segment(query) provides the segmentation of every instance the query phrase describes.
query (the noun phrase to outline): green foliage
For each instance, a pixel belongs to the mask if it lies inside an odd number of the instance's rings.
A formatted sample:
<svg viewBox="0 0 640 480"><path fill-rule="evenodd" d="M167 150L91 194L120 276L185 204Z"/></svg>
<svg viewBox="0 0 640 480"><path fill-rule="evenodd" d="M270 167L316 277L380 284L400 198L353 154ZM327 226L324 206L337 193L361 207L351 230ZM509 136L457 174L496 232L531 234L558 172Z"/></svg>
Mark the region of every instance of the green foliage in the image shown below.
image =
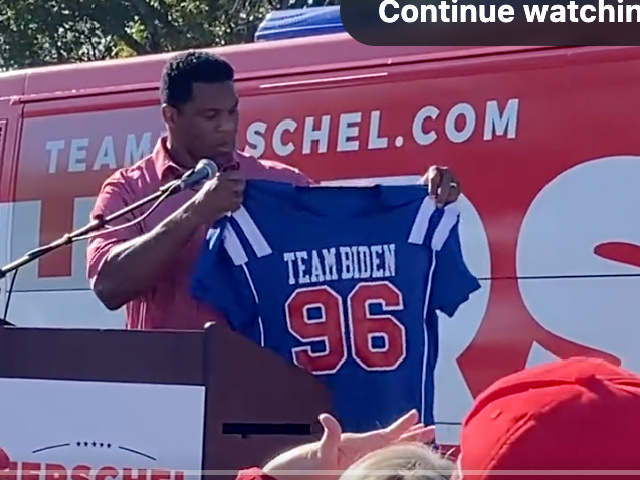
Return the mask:
<svg viewBox="0 0 640 480"><path fill-rule="evenodd" d="M116 58L179 50L250 42L258 25L270 10L336 4L340 0L0 0L0 70Z"/></svg>

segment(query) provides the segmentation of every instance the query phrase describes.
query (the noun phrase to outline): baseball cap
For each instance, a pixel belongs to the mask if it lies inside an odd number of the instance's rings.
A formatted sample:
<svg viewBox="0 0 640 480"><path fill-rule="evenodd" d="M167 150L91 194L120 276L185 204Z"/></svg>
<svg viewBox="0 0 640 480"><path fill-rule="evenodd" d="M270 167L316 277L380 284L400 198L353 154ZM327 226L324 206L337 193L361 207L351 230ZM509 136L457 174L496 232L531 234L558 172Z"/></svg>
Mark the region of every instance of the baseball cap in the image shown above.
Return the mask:
<svg viewBox="0 0 640 480"><path fill-rule="evenodd" d="M640 376L600 359L576 357L524 370L500 379L479 395L463 423L458 461L458 476L468 480L478 480L537 477L548 479L555 478L568 478L566 474L602 477L640 476Z"/></svg>

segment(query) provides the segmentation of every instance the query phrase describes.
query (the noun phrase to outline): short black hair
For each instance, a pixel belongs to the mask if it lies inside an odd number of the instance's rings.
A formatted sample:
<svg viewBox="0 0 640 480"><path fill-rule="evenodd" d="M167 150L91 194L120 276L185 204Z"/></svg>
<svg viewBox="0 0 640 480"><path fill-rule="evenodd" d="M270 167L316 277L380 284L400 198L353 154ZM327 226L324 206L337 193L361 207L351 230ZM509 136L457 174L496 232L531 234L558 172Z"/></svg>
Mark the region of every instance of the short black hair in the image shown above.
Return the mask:
<svg viewBox="0 0 640 480"><path fill-rule="evenodd" d="M200 51L187 51L171 57L163 68L161 80L161 100L163 104L179 107L189 102L192 97L194 83L221 83L234 80L234 69L228 61L214 54Z"/></svg>

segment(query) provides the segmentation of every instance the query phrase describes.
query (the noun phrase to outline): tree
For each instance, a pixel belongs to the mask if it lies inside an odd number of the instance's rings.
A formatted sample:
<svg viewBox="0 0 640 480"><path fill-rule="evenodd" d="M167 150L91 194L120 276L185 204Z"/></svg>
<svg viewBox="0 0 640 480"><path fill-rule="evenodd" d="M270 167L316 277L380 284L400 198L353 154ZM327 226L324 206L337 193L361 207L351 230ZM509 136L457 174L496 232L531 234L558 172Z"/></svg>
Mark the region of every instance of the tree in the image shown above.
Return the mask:
<svg viewBox="0 0 640 480"><path fill-rule="evenodd" d="M194 48L250 42L258 25L270 10L336 4L338 0L0 0L0 69L8 69L116 58Z"/></svg>

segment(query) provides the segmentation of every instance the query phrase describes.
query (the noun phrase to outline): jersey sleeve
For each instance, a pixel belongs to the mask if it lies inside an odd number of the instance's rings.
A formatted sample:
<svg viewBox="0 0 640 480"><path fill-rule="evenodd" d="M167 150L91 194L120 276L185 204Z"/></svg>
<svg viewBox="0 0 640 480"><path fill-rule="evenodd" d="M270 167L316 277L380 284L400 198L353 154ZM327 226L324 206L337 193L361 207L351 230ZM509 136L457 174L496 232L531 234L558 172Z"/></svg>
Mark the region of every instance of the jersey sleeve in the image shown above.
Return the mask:
<svg viewBox="0 0 640 480"><path fill-rule="evenodd" d="M194 298L206 304L223 315L233 330L248 333L257 325L257 307L246 268L247 259L240 243L234 244L228 238L235 236L232 226L225 219L209 231L202 253L196 263L192 279L191 292Z"/></svg>
<svg viewBox="0 0 640 480"><path fill-rule="evenodd" d="M472 293L480 289L480 284L478 280L469 270L463 258L459 233L459 224L460 220L459 214L441 248L435 252L435 265L432 279L430 305L431 309L440 311L449 317L453 317L458 308L467 301Z"/></svg>

